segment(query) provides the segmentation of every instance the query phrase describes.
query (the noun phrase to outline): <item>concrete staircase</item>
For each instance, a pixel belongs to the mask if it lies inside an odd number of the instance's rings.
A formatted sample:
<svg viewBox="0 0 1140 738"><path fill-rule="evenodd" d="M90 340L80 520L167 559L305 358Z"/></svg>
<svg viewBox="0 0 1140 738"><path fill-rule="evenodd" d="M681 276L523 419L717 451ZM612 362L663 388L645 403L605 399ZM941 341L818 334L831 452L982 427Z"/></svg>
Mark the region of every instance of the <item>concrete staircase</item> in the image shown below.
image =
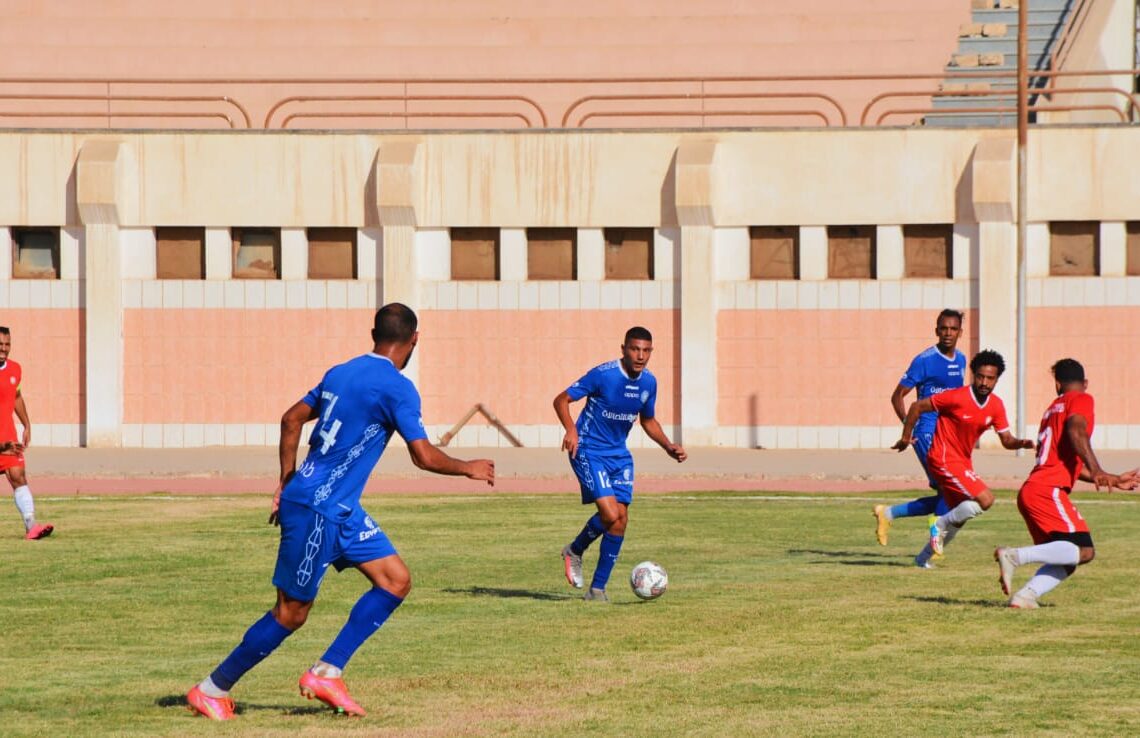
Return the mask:
<svg viewBox="0 0 1140 738"><path fill-rule="evenodd" d="M1015 125L1018 15L1017 0L974 0L971 22L960 27L958 49L944 70L952 75L941 84L941 91L966 93L936 96L932 99L934 111L923 118L924 125L942 127L990 127ZM1075 0L1028 0L1030 4L1027 22L1029 83L1031 88L1044 86L1045 78L1032 76L1034 70L1048 70L1051 52L1058 41ZM1010 109L979 113L976 108ZM1030 112L1030 123L1035 116Z"/></svg>

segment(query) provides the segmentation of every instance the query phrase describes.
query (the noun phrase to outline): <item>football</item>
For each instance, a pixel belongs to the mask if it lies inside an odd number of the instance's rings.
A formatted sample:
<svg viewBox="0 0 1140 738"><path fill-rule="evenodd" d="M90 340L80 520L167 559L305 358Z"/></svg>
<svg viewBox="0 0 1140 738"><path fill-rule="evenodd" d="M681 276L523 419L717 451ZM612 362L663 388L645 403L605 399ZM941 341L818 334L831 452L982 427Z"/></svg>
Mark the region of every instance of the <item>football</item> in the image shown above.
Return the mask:
<svg viewBox="0 0 1140 738"><path fill-rule="evenodd" d="M668 576L666 570L658 564L652 561L643 561L631 569L630 582L633 593L642 600L651 600L660 596L665 592L668 585Z"/></svg>

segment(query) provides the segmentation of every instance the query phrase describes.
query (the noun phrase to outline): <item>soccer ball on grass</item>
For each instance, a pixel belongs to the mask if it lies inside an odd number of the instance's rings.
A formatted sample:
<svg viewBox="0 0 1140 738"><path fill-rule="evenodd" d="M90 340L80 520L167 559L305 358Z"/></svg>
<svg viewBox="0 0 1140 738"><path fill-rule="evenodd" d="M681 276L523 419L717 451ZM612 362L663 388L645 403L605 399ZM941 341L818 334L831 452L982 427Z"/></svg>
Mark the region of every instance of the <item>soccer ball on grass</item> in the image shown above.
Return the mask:
<svg viewBox="0 0 1140 738"><path fill-rule="evenodd" d="M664 593L668 585L668 575L664 568L655 562L651 561L643 561L632 568L630 576L630 583L633 593L642 600L650 600L655 599Z"/></svg>

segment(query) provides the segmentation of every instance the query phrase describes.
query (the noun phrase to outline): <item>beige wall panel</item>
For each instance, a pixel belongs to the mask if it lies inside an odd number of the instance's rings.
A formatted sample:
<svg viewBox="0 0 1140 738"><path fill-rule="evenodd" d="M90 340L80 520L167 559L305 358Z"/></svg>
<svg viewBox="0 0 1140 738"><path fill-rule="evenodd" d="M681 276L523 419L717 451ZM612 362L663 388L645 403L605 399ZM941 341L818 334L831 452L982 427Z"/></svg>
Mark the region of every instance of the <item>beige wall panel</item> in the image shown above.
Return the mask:
<svg viewBox="0 0 1140 738"><path fill-rule="evenodd" d="M70 179L83 137L61 134L0 133L0 208L0 223L7 225L77 225L79 221L74 200L74 187Z"/></svg>
<svg viewBox="0 0 1140 738"><path fill-rule="evenodd" d="M1028 217L1029 221L1074 220L1135 220L1140 212L1140 168L1140 127L1112 128L1035 129L1030 135L1027 155L1029 188Z"/></svg>

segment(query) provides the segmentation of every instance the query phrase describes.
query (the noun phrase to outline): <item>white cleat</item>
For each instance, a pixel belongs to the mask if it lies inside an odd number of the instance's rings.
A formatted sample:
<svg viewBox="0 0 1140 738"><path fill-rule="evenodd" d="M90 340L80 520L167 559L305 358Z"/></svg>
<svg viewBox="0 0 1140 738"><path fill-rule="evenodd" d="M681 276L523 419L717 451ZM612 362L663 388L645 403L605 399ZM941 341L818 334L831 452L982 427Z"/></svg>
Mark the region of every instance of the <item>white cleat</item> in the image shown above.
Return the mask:
<svg viewBox="0 0 1140 738"><path fill-rule="evenodd" d="M576 588L581 589L584 585L582 563L582 557L572 552L570 546L568 545L563 548L561 553L564 563L565 575L569 584Z"/></svg>
<svg viewBox="0 0 1140 738"><path fill-rule="evenodd" d="M1020 592L1011 596L1008 605L1010 608L1023 609L1039 609L1039 604L1036 597L1028 594L1024 595Z"/></svg>
<svg viewBox="0 0 1140 738"><path fill-rule="evenodd" d="M1015 549L999 547L994 550L994 558L999 566L999 580L1003 593L1009 596L1012 592L1012 578L1015 570L1019 563L1016 559L1016 553Z"/></svg>

